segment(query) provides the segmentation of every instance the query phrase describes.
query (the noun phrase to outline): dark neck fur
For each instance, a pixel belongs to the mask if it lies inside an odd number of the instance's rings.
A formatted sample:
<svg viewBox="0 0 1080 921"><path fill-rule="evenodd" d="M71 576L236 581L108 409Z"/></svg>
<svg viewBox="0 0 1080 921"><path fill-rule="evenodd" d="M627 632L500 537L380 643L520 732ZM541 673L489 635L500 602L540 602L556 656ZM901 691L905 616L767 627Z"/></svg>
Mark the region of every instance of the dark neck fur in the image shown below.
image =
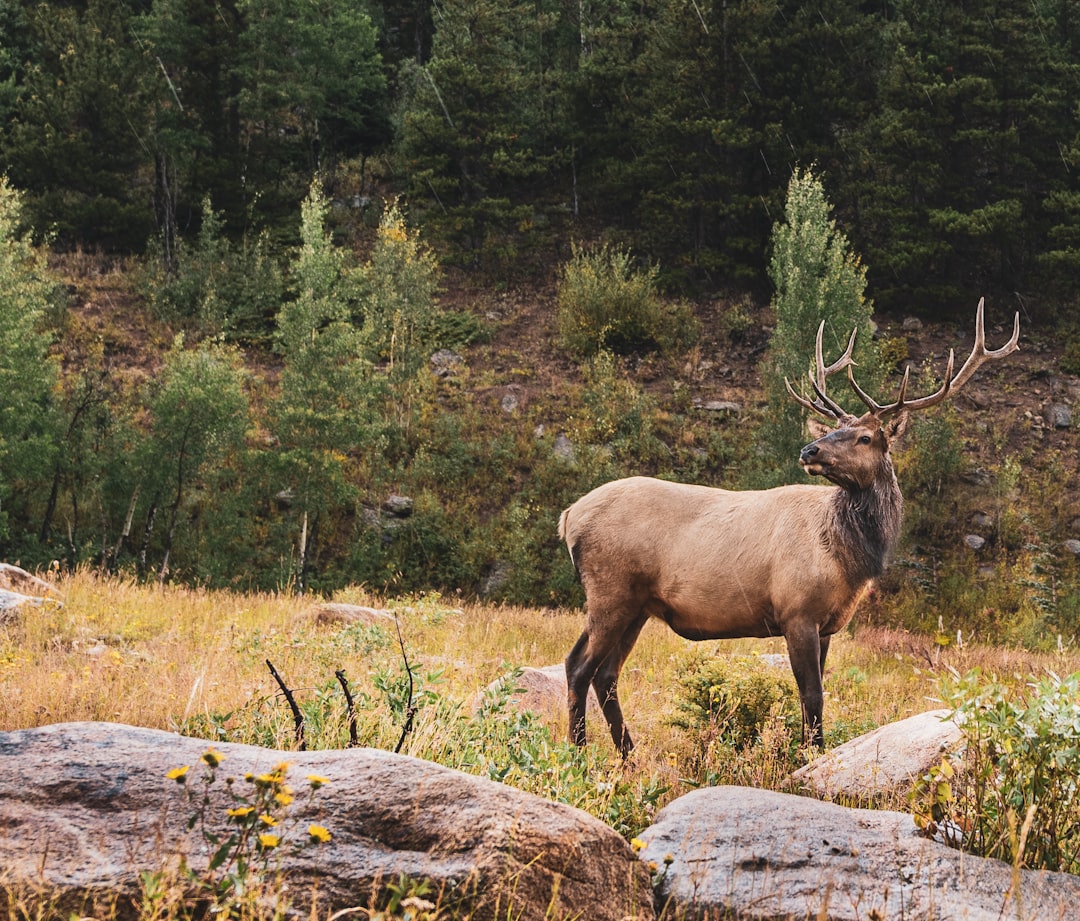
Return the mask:
<svg viewBox="0 0 1080 921"><path fill-rule="evenodd" d="M842 562L852 584L861 584L880 575L884 570L900 532L903 499L891 464L886 460L874 484L867 488L837 489L833 505L834 514L829 537L830 549Z"/></svg>

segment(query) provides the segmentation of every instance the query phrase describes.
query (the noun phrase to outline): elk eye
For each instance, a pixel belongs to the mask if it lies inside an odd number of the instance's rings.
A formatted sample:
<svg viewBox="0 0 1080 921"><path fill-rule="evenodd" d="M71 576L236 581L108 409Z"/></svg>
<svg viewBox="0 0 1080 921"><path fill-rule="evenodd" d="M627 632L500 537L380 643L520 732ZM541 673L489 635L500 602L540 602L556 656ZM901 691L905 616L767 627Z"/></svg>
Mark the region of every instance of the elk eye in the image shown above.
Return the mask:
<svg viewBox="0 0 1080 921"><path fill-rule="evenodd" d="M871 441L871 436L867 435L864 435L859 438L859 444L869 444Z"/></svg>

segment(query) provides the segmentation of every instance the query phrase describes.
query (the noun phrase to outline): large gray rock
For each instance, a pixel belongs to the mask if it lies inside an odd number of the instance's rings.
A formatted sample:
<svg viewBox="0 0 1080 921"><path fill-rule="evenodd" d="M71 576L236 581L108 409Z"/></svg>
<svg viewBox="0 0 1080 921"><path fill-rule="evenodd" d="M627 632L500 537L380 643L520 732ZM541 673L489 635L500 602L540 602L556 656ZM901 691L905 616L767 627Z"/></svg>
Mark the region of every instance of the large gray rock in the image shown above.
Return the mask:
<svg viewBox="0 0 1080 921"><path fill-rule="evenodd" d="M1080 899L1080 877L1059 873L1015 871L1002 861L973 857L921 836L910 816L896 812L854 809L788 794L737 787L696 789L665 807L641 837L646 844L640 856L656 865L659 903L670 902L689 919L735 917L741 921L791 919L825 921L866 921L871 918L911 921L1060 921L1075 918Z"/></svg>
<svg viewBox="0 0 1080 921"><path fill-rule="evenodd" d="M7 563L0 562L0 589L28 595L43 597L48 595L54 591L54 586L50 583L31 574L20 567Z"/></svg>
<svg viewBox="0 0 1080 921"><path fill-rule="evenodd" d="M49 600L56 604L61 602L48 598L53 591L53 585L12 564L0 563L0 625L11 620L19 609L27 605L42 606Z"/></svg>
<svg viewBox="0 0 1080 921"><path fill-rule="evenodd" d="M564 715L568 717L568 688L564 663L560 663L538 668L525 666L514 680L514 691L507 701L519 711L531 711L542 716ZM594 689L590 686L587 696L587 713L598 718L601 714L601 709ZM499 692L510 678L503 677L495 680L488 688L488 692Z"/></svg>
<svg viewBox="0 0 1080 921"><path fill-rule="evenodd" d="M796 784L804 785L820 797L835 798L842 796L857 800L869 798L909 787L934 764L940 762L943 753L958 745L962 737L961 729L951 720L951 710L942 709L926 712L888 724L830 750L809 764L793 773L792 779Z"/></svg>
<svg viewBox="0 0 1080 921"><path fill-rule="evenodd" d="M331 627L344 627L353 625L370 626L393 626L395 619L393 613L387 610L358 605L335 602L326 602L313 605L304 616L318 626Z"/></svg>
<svg viewBox="0 0 1080 921"><path fill-rule="evenodd" d="M577 917L618 920L654 918L647 870L620 835L584 812L428 762L377 750L281 752L233 743L214 746L224 757L204 813L211 832L222 836L229 826L225 811L237 803L228 796L224 776L234 777L233 789L250 786L244 776L265 774L287 761L289 782L297 793L282 828L293 828L303 839L311 822L327 828L332 841L285 855L282 866L295 908L303 915L317 883L319 918L361 904L401 874L434 881L434 892L463 899L478 919ZM103 723L71 723L0 734L0 912L12 884L24 883L87 916L118 898L115 909L118 919L137 918L140 873L174 866L181 853L196 872L206 868L210 852L201 833L187 830L193 808L180 785L166 776L171 769L190 764L188 784L201 792L202 757L209 743L165 732ZM309 798L306 775L324 776L329 782Z"/></svg>

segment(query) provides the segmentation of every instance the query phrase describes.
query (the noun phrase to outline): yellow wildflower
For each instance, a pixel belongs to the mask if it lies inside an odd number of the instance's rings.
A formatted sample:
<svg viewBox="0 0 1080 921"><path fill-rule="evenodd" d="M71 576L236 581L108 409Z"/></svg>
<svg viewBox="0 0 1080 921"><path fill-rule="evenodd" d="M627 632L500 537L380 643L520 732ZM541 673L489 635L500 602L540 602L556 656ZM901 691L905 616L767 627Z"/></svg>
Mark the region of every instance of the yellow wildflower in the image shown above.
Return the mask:
<svg viewBox="0 0 1080 921"><path fill-rule="evenodd" d="M287 806L291 804L294 798L291 793L283 790L275 794L274 800L281 806Z"/></svg>
<svg viewBox="0 0 1080 921"><path fill-rule="evenodd" d="M313 842L320 843L328 843L331 839L331 834L324 826L313 824L309 826L308 832Z"/></svg>
<svg viewBox="0 0 1080 921"><path fill-rule="evenodd" d="M234 818L244 818L254 812L254 806L245 806L243 807L231 808L227 810L227 816Z"/></svg>
<svg viewBox="0 0 1080 921"><path fill-rule="evenodd" d="M224 755L212 748L204 752L200 759L212 769L217 767L225 758Z"/></svg>
<svg viewBox="0 0 1080 921"><path fill-rule="evenodd" d="M278 846L280 842L280 837L271 833L263 833L258 835L258 842L260 847L264 849L272 849Z"/></svg>
<svg viewBox="0 0 1080 921"><path fill-rule="evenodd" d="M329 783L329 779L323 776L314 774L310 774L306 776L306 778L310 784L312 789L316 790Z"/></svg>
<svg viewBox="0 0 1080 921"><path fill-rule="evenodd" d="M181 767L172 769L166 774L167 778L181 784L186 783L186 775L190 768L189 764Z"/></svg>
<svg viewBox="0 0 1080 921"><path fill-rule="evenodd" d="M276 826L278 824L278 820L271 815L264 813L259 815L259 821L264 825L270 827Z"/></svg>
<svg viewBox="0 0 1080 921"><path fill-rule="evenodd" d="M636 837L631 839L630 844L634 851L637 852L641 851L646 845L642 839Z"/></svg>

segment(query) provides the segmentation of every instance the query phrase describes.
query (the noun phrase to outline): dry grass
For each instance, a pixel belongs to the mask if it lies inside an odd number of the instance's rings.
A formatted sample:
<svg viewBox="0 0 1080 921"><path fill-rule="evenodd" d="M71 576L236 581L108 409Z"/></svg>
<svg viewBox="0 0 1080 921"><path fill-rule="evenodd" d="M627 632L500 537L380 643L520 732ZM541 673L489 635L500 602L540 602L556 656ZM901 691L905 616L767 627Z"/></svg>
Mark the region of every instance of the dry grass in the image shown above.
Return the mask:
<svg viewBox="0 0 1080 921"><path fill-rule="evenodd" d="M21 610L0 627L0 732L65 721L105 720L290 749L294 744L292 719L266 664L270 659L312 718L313 746L339 743L346 713L333 673L343 669L355 694L368 701L359 714L361 743L391 749L401 733L385 685L405 675L395 627L319 626L311 615L313 600L284 595L244 595L171 586L150 586L81 570L58 581L55 604ZM514 761L514 744L535 745L528 758L543 752L542 771L510 770L503 779L546 797L578 805L629 835L639 832L666 802L703 783L735 783L782 790L792 769L805 760L784 724L769 724L754 747L745 751L672 725L681 678L694 655L751 656L784 652L783 640L689 644L656 621L646 626L623 674L620 694L638 746L631 760L618 760L600 719L590 721L591 745L582 753L557 743L567 736L564 708L537 715L552 743L536 735L516 741L517 728L479 727L467 716L482 690L516 666L542 666L560 662L582 629L581 612L455 603L432 596L386 602L353 588L332 599L393 610L416 681L416 694L430 694L402 751L481 773ZM1062 674L1080 670L1076 653L1042 654L995 647L946 645L938 638L866 624L833 640L826 682L827 744L834 745L883 723L941 705L935 699L942 673L980 668L1005 679L1052 671ZM465 731L480 734L461 764L463 745L453 735ZM899 797L878 805L904 809Z"/></svg>
<svg viewBox="0 0 1080 921"><path fill-rule="evenodd" d="M302 702L333 686L335 671L344 670L355 692L379 697L375 677L404 673L393 628L318 628L308 613L313 601L284 595L243 595L170 586L149 586L81 571L61 580L57 596L63 604L27 609L0 630L0 731L60 722L98 720L196 732L220 725L240 740L289 748L294 744L291 718L266 665L269 659ZM468 604L458 607L437 596L386 602L352 589L336 599L394 610L419 685L466 710L484 688L515 666L542 666L560 662L583 627L580 612ZM884 723L935 707L938 677L948 669L964 672L974 667L1004 677L1053 671L1063 674L1080 669L1080 656L977 646L939 646L934 638L886 628L865 626L834 639L826 682L826 725L831 746ZM626 766L615 760L602 720L592 719L588 728L602 769L640 780L652 778L672 789L667 799L702 781L700 743L670 724L681 673L693 652L712 651L721 656L784 653L783 640L690 644L657 622L648 624L623 673L620 695L639 748ZM399 732L388 709L375 706L366 715L367 743L393 746ZM405 750L420 755L450 747L437 720L420 721ZM769 786L789 765L765 764L735 777ZM566 738L566 714L561 708L539 715L555 740ZM340 719L344 703L334 703Z"/></svg>
<svg viewBox="0 0 1080 921"><path fill-rule="evenodd" d="M289 748L293 744L291 719L265 663L269 659L302 702L333 684L335 671L343 669L355 690L376 696L375 675L403 672L396 636L390 627L373 646L357 628L317 627L308 613L313 601L284 595L242 595L172 586L149 586L80 570L59 582L57 596L63 604L27 609L0 630L0 731L65 721L106 720L163 729L226 726L239 738ZM442 698L467 707L486 686L515 666L542 666L560 662L582 629L581 612L467 604L457 607L438 596L385 602L354 589L336 599L395 611L410 660L418 677ZM832 745L876 725L933 707L934 667L978 663L1033 667L1044 664L1029 654L948 650L934 662L932 641L893 631L865 628L834 640L827 680L826 720ZM704 778L688 776L700 759L686 733L670 725L679 675L692 651L715 649L717 656L784 652L783 640L690 644L657 622L648 624L624 671L621 686L624 708L639 748L627 766L615 760L602 721L591 720L589 730L603 768L636 778L656 778L676 794ZM398 738L389 710L375 710L367 718L385 723L380 732L368 727L371 745ZM420 722L407 751L438 750L437 727ZM555 740L566 738L566 715L561 709L540 715ZM766 765L754 780L767 781L776 771ZM253 738L243 738L257 722L263 727Z"/></svg>

